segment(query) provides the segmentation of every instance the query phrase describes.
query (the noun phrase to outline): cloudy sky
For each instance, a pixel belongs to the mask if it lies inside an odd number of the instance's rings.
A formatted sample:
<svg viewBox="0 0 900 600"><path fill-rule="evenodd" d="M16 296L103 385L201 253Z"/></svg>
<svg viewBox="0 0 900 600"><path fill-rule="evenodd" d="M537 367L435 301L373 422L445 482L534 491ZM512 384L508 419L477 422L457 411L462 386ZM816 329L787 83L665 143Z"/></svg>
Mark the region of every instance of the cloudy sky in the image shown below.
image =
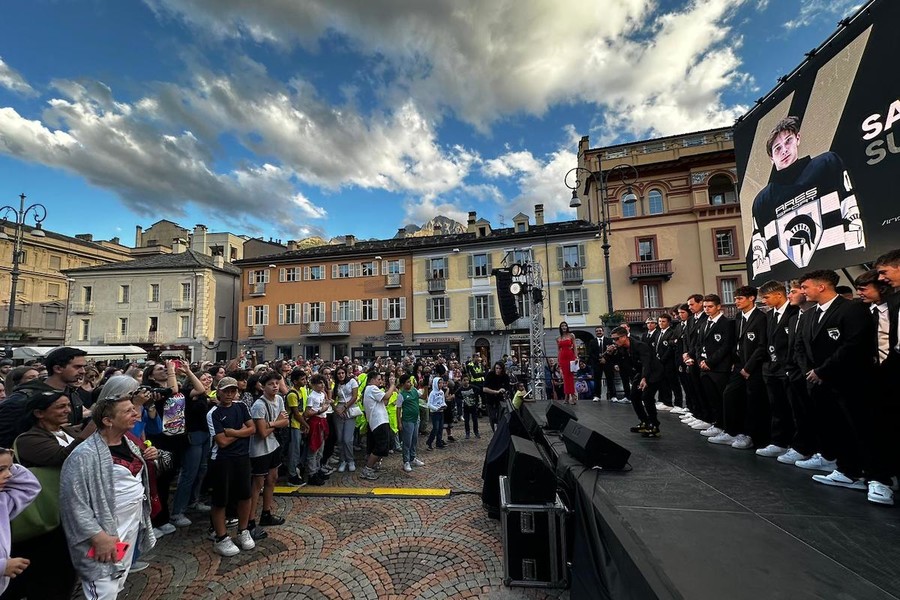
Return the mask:
<svg viewBox="0 0 900 600"><path fill-rule="evenodd" d="M214 0L71 1L33 0L6 4L0 24L0 204L17 203L19 192L48 207L47 228L67 234L92 232L99 240L117 236L133 244L134 227L167 218L189 227L202 222L212 229L287 239L316 235L390 238L400 226L442 214L464 222L469 209L497 224L542 202L551 220L573 218L562 176L576 163L577 140L587 134L595 146L729 125L836 28L837 20L854 10L861 0Z"/></svg>

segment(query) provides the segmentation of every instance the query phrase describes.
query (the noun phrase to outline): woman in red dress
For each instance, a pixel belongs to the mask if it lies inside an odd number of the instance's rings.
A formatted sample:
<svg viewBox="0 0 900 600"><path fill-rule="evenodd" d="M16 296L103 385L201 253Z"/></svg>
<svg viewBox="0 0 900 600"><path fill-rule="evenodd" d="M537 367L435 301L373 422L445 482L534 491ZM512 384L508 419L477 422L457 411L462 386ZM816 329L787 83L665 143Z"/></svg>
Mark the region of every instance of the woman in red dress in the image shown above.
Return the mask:
<svg viewBox="0 0 900 600"><path fill-rule="evenodd" d="M567 323L564 321L559 324L559 336L557 340L558 352L558 362L563 381L563 388L566 404L577 404L577 396L575 388L574 375L569 363L577 358L575 350L575 336L570 331Z"/></svg>

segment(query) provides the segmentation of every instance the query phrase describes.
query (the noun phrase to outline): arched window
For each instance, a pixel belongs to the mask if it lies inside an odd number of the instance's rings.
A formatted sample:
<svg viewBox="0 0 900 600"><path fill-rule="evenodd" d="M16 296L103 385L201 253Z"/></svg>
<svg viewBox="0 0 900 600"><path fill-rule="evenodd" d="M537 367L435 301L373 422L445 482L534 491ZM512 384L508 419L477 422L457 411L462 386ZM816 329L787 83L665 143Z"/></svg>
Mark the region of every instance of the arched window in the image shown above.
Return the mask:
<svg viewBox="0 0 900 600"><path fill-rule="evenodd" d="M648 193L649 210L649 214L653 215L658 214L662 214L664 211L664 206L662 193L657 189L653 189Z"/></svg>
<svg viewBox="0 0 900 600"><path fill-rule="evenodd" d="M737 202L737 198L734 185L728 177L722 174L718 174L709 179L708 189L709 203L712 205L723 205Z"/></svg>
<svg viewBox="0 0 900 600"><path fill-rule="evenodd" d="M635 217L637 214L637 197L633 192L629 192L623 195L621 203L622 205L622 216L626 218L629 217Z"/></svg>

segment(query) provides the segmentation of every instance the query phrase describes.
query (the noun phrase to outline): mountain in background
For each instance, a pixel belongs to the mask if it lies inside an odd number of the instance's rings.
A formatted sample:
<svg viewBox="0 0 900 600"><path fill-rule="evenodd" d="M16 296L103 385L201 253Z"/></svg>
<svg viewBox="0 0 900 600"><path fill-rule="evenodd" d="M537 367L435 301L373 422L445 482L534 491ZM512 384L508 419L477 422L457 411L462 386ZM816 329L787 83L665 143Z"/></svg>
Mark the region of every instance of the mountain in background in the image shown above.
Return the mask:
<svg viewBox="0 0 900 600"><path fill-rule="evenodd" d="M405 237L425 237L437 234L446 235L464 233L468 230L466 226L454 220L444 216L437 216L428 221L421 226L413 224L409 224L404 227L405 233Z"/></svg>

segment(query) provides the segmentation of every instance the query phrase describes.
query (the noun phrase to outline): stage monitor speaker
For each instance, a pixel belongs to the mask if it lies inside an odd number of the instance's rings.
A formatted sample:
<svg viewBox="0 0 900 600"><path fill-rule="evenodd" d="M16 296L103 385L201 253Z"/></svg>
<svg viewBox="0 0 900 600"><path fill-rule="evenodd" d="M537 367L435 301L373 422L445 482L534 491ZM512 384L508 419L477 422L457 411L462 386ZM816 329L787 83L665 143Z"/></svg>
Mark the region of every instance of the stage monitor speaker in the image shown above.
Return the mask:
<svg viewBox="0 0 900 600"><path fill-rule="evenodd" d="M497 294L501 317L504 325L509 325L520 318L517 305L516 296L509 290L513 280L512 275L508 269L495 269L493 273L496 279Z"/></svg>
<svg viewBox="0 0 900 600"><path fill-rule="evenodd" d="M517 436L511 436L510 441L508 474L510 489L510 501L515 504L539 504L554 503L556 495L556 478L550 466L544 459L535 443L530 440Z"/></svg>
<svg viewBox="0 0 900 600"><path fill-rule="evenodd" d="M570 420L578 421L578 418L573 409L568 406L555 402L551 402L546 413L547 429L561 432Z"/></svg>
<svg viewBox="0 0 900 600"><path fill-rule="evenodd" d="M520 409L512 413L513 416L510 424L512 435L530 439L536 441L535 437L539 431L540 427L533 414L529 405L523 403Z"/></svg>
<svg viewBox="0 0 900 600"><path fill-rule="evenodd" d="M563 430L562 437L568 453L587 467L598 466L606 470L620 470L624 469L630 457L630 451L595 431L574 421L569 421Z"/></svg>

